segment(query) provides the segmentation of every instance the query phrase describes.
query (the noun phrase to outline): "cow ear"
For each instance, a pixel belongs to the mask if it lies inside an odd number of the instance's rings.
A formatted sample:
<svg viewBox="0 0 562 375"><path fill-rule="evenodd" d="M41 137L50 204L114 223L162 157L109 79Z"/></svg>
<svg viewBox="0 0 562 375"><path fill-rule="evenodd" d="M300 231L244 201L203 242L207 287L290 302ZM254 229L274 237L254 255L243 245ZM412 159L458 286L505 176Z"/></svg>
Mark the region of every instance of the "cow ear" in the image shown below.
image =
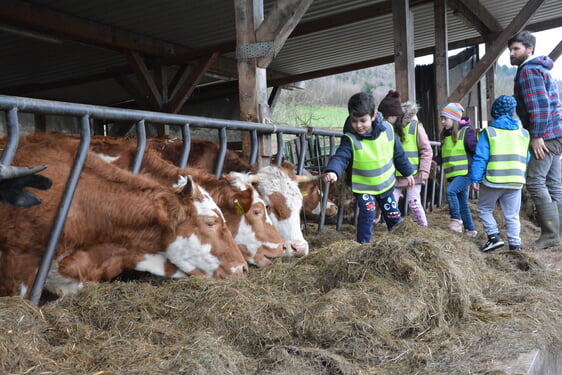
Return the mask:
<svg viewBox="0 0 562 375"><path fill-rule="evenodd" d="M237 213L241 215L243 215L250 210L250 209L252 202L252 191L248 190L245 190L236 195L233 202L234 208Z"/></svg>
<svg viewBox="0 0 562 375"><path fill-rule="evenodd" d="M169 193L164 193L157 196L156 215L158 222L164 226L169 227L175 228L184 218L185 214L180 202L177 197Z"/></svg>
<svg viewBox="0 0 562 375"><path fill-rule="evenodd" d="M193 186L193 180L191 176L187 175L188 176L178 176L178 182L172 186L176 189L176 192L182 196L189 196L193 194L194 187Z"/></svg>

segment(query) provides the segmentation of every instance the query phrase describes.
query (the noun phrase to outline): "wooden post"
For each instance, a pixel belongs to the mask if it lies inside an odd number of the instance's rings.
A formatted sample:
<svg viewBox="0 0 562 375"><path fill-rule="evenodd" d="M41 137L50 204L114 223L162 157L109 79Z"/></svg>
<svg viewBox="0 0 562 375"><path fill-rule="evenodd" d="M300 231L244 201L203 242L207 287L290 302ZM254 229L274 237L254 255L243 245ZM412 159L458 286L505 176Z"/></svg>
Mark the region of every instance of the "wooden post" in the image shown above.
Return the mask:
<svg viewBox="0 0 562 375"><path fill-rule="evenodd" d="M434 4L435 34L435 44L434 67L435 75L436 107L434 110L436 121L440 128L440 108L447 104L447 100L449 91L449 79L448 56L447 18L447 9L446 0L435 0Z"/></svg>
<svg viewBox="0 0 562 375"><path fill-rule="evenodd" d="M409 100L413 102L416 102L415 83L414 39L413 36L413 13L410 9L408 0L396 0L392 2L392 8L394 31L395 76L396 88L401 94L403 101Z"/></svg>

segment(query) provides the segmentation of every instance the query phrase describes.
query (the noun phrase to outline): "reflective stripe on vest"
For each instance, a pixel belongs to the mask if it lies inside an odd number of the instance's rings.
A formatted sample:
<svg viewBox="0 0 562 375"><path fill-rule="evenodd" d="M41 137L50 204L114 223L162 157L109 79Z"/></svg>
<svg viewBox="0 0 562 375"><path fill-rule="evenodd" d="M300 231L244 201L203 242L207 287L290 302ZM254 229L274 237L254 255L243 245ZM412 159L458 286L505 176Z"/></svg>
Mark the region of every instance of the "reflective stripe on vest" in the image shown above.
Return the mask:
<svg viewBox="0 0 562 375"><path fill-rule="evenodd" d="M453 143L452 136L446 136L443 141L442 152L443 168L447 179L458 176L464 176L468 175L468 157L464 145L464 137L468 127L463 127L459 132L457 142Z"/></svg>
<svg viewBox="0 0 562 375"><path fill-rule="evenodd" d="M366 193L374 195L380 194L392 188L395 182L394 151L394 134L392 126L386 126L385 132L380 134L376 139L358 139L355 134L349 133L344 134L351 139L353 154L353 160L351 180L352 184L351 188L354 193Z"/></svg>
<svg viewBox="0 0 562 375"><path fill-rule="evenodd" d="M490 182L499 184L504 183L525 183L526 164L528 148L530 140L528 131L522 128L510 130L491 127L484 129L487 133L490 146L490 157L487 165L485 177Z"/></svg>
<svg viewBox="0 0 562 375"><path fill-rule="evenodd" d="M408 159L414 168L412 175L418 174L419 166L419 151L417 142L418 124L418 120L412 121L404 127L404 142L402 142L403 148ZM396 171L396 176L403 176L400 172Z"/></svg>

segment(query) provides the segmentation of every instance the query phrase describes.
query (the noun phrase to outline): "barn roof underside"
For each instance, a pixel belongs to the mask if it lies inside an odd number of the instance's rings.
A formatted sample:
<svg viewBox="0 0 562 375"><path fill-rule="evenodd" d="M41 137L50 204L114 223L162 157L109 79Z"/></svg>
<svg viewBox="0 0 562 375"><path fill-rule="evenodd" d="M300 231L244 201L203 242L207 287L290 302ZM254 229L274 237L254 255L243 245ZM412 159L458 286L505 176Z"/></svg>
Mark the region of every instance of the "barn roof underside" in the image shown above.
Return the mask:
<svg viewBox="0 0 562 375"><path fill-rule="evenodd" d="M139 102L142 90L119 38L124 38L131 47L138 46L147 67L166 66L167 82L171 82L195 61L214 52L219 56L199 82L190 100L201 100L236 92L236 24L234 0L181 1L177 0L92 0L86 1L64 0L30 0L26 1L4 0L0 12L0 90L0 94L112 106ZM269 87L393 62L394 49L391 1L337 0L315 0L311 5L267 69ZM449 49L482 43L482 34L474 27L462 6L468 4L485 8L501 29L505 28L528 2L517 0L490 1L457 0L448 2L447 21ZM434 1L410 0L414 18L414 46L416 56L431 54L435 45L434 14ZM562 7L559 0L545 0L529 19L526 27L534 32L562 26ZM264 0L264 12L266 17L275 1Z"/></svg>

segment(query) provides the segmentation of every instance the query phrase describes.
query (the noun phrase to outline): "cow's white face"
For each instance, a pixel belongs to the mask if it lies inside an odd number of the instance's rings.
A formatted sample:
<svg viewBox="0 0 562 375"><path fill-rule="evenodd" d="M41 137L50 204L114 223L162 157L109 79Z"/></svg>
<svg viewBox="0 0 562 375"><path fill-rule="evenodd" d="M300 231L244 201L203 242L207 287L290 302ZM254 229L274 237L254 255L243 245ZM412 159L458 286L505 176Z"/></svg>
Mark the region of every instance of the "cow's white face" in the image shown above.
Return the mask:
<svg viewBox="0 0 562 375"><path fill-rule="evenodd" d="M230 184L242 191L252 189L252 202L249 210L241 216L235 240L245 255L248 263L261 267L272 264L271 259L280 257L284 255L284 241L272 221L267 211L265 202L251 184L250 179L248 174L236 172L230 172L229 176L233 178Z"/></svg>
<svg viewBox="0 0 562 375"><path fill-rule="evenodd" d="M211 244L202 244L196 235L193 235L187 238L179 236L166 248L166 256L169 260L183 271L189 274L197 270L202 272L207 276L212 277L214 272L220 265L218 258L211 254Z"/></svg>
<svg viewBox="0 0 562 375"><path fill-rule="evenodd" d="M247 276L247 264L226 223L222 212L209 193L198 184L193 183L193 192L189 200L193 205L191 219L182 224L178 227L176 239L168 246L166 253L170 261L183 271L189 274L203 274L221 279L231 275L242 277Z"/></svg>
<svg viewBox="0 0 562 375"><path fill-rule="evenodd" d="M303 203L303 199L297 182L281 169L275 166L268 166L260 169L258 173L258 189L266 204L270 207L271 213L270 217L273 223L285 241L285 252L287 256L304 256L308 254L309 250L308 242L304 238L300 224L300 214Z"/></svg>

